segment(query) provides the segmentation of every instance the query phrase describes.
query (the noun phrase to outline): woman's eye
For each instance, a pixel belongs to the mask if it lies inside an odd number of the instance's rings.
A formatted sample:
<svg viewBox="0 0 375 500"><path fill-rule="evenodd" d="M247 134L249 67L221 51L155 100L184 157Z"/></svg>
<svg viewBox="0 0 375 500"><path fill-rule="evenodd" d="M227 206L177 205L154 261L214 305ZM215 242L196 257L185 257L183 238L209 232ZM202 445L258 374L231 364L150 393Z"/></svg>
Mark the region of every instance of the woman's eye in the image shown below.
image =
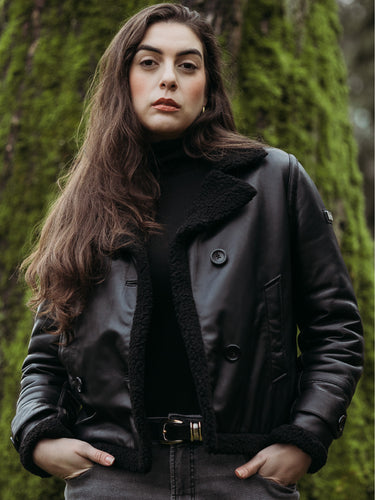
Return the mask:
<svg viewBox="0 0 375 500"><path fill-rule="evenodd" d="M151 59L148 59L141 61L140 64L142 67L148 68L146 69L154 67L156 64L157 63L153 60Z"/></svg>
<svg viewBox="0 0 375 500"><path fill-rule="evenodd" d="M192 72L196 70L197 68L197 66L193 63L189 62L185 62L180 65L184 70Z"/></svg>

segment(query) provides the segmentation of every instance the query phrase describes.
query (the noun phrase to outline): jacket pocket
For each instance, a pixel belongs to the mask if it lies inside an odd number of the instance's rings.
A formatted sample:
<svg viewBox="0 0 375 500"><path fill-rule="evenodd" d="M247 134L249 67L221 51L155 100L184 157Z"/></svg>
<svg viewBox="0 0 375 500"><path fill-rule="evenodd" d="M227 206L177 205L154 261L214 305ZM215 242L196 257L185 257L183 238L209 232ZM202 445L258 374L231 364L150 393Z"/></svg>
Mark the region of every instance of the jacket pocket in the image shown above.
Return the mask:
<svg viewBox="0 0 375 500"><path fill-rule="evenodd" d="M97 413L94 409L93 409L89 407L85 406L83 407L82 407L77 417L75 424L76 425L86 424L88 422L92 420L96 417Z"/></svg>
<svg viewBox="0 0 375 500"><path fill-rule="evenodd" d="M282 286L281 288L282 279L281 274L267 283L264 288L265 290L265 297L269 342L271 353L271 364L272 382L274 383L286 376L287 372L287 366L285 345L282 336L284 322L283 313L283 309Z"/></svg>

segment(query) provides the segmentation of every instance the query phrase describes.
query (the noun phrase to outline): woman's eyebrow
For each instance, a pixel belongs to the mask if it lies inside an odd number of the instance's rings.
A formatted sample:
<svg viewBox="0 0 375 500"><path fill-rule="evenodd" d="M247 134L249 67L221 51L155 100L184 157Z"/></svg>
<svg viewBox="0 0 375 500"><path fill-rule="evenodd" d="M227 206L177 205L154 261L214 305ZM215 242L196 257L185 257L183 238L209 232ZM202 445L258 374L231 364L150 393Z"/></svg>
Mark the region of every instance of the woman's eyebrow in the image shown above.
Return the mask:
<svg viewBox="0 0 375 500"><path fill-rule="evenodd" d="M192 54L198 55L202 60L204 58L203 57L201 53L198 49L193 48L189 48L181 51L175 55L180 56ZM136 51L137 52L143 50L155 52L159 54L163 54L163 51L155 47L148 45L143 44L139 46L138 47Z"/></svg>

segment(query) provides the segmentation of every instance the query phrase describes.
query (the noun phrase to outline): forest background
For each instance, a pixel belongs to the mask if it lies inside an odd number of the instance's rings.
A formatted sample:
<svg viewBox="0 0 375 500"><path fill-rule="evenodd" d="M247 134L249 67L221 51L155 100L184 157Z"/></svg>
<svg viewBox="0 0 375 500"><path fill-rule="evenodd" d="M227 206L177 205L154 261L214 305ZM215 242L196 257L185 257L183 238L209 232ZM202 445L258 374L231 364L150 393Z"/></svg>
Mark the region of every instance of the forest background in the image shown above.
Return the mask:
<svg viewBox="0 0 375 500"><path fill-rule="evenodd" d="M350 409L344 436L332 445L327 466L313 476L307 477L299 484L303 500L373 499L373 479L373 247L371 234L373 227L373 2L368 0L191 0L183 2L207 15L221 41L227 66L227 88L232 98L239 130L251 136L261 136L268 144L288 150L299 158L316 183L328 208L333 212L335 230L356 291L365 327L366 349L365 371ZM19 389L20 369L25 356L33 318L25 306L28 293L17 275L17 267L30 248L33 230L43 217L57 192L56 181L67 169L77 149L76 130L79 123L85 94L100 56L122 21L144 6L158 2L139 0L119 0L112 2L97 0L0 0L0 343L0 441L1 445L0 498L4 500L52 500L62 498L63 482L54 479L42 480L23 471L9 439L10 426ZM349 80L341 49L345 51L349 68Z"/></svg>

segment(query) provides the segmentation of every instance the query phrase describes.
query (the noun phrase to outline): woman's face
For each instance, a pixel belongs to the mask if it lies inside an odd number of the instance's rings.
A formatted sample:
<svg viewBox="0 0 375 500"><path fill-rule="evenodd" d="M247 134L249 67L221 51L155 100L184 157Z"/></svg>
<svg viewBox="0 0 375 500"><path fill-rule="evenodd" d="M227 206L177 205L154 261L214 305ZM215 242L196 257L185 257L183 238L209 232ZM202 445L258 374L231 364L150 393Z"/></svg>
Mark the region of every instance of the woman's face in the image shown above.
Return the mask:
<svg viewBox="0 0 375 500"><path fill-rule="evenodd" d="M202 111L206 103L206 87L205 64L203 57L203 48L199 39L191 29L181 23L171 22L160 22L150 26L138 48L131 65L129 78L132 101L136 115L144 127L149 131L151 140L156 141L166 139L171 139L181 136Z"/></svg>

